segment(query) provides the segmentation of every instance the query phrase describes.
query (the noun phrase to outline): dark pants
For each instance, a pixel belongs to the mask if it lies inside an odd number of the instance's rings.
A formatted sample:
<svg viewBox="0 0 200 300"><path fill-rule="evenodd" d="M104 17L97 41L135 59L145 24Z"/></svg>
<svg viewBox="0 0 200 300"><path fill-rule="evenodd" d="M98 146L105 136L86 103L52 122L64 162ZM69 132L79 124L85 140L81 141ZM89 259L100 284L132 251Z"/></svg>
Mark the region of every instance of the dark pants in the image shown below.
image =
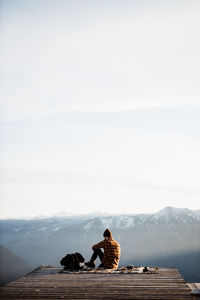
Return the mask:
<svg viewBox="0 0 200 300"><path fill-rule="evenodd" d="M104 254L102 250L100 249L96 249L98 250L94 250L93 254L90 261L93 262L97 259L98 256L101 262L101 265L100 263L99 267L104 268L104 266L102 262L102 260L104 256Z"/></svg>

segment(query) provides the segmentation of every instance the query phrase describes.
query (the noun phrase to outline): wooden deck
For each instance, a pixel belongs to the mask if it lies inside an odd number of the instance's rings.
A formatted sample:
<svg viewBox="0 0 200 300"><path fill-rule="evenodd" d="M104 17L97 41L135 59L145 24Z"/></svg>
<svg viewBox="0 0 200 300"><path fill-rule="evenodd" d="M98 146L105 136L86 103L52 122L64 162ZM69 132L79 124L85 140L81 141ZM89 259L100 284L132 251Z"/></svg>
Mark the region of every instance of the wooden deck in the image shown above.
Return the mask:
<svg viewBox="0 0 200 300"><path fill-rule="evenodd" d="M138 299L142 300L147 299L173 299L178 300L191 299L190 294L191 290L179 273L176 268L159 268L158 274L119 274L85 273L81 273L59 274L59 268L43 268L35 271L27 276L12 282L3 287L0 288L0 298L3 299Z"/></svg>
<svg viewBox="0 0 200 300"><path fill-rule="evenodd" d="M188 283L188 285L192 291L193 290L199 289L200 291L200 283Z"/></svg>

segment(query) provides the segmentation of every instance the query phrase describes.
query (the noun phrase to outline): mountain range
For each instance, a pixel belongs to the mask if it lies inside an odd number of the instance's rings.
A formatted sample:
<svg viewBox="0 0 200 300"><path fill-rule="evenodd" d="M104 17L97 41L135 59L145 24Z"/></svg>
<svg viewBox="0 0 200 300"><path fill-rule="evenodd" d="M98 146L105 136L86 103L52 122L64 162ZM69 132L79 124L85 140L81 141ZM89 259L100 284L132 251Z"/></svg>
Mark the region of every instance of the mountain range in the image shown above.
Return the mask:
<svg viewBox="0 0 200 300"><path fill-rule="evenodd" d="M120 243L122 251L120 261L120 265L126 265L130 264L137 265L160 266L167 267L172 266L177 267L187 282L200 282L200 210L195 211L181 208L167 207L154 214L137 214L133 215L123 214L119 215L97 214L93 214L78 216L66 216L63 214L48 218L39 218L28 220L19 219L3 220L0 221L0 244L12 251L16 255L20 257L34 268L45 264L58 266L61 258L67 253L81 252L87 261L92 253L91 246L103 239L103 233L106 228L110 228L113 233L114 238Z"/></svg>

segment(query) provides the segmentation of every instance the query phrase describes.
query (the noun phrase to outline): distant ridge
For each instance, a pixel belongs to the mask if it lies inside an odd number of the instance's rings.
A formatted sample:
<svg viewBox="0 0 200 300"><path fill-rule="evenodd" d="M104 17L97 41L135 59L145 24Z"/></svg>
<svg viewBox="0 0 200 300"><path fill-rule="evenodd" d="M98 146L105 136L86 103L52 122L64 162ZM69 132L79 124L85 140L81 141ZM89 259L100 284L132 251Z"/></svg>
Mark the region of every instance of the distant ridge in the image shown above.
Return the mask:
<svg viewBox="0 0 200 300"><path fill-rule="evenodd" d="M58 218L83 218L94 217L115 216L125 215L130 216L142 216L140 215L147 216L159 215L161 216L174 215L182 213L189 214L187 213L192 213L193 217L195 215L200 216L200 209L198 210L193 210L186 208L181 208L169 206L168 206L161 209L154 213L147 213L143 212L139 213L111 213L104 211L96 211L88 213L83 213L77 214L73 213L69 213L65 211L61 211L56 213L52 215L38 215L31 217L23 216L19 217L5 218L0 218L0 222L2 220L30 220Z"/></svg>

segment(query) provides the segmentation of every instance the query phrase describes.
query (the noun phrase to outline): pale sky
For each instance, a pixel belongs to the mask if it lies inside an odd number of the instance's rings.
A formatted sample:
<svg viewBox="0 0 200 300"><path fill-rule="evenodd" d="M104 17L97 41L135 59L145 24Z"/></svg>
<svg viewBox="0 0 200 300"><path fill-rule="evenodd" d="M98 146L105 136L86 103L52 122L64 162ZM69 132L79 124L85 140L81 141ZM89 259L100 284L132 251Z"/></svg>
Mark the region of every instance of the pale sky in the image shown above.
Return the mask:
<svg viewBox="0 0 200 300"><path fill-rule="evenodd" d="M69 213L89 213L95 211L105 211L111 213L127 213L154 212L166 206L185 207L192 209L200 209L200 83L200 1L168 0L129 0L36 0L32 1L12 0L0 1L1 52L0 155L1 159L0 182L0 218L43 215L51 215L61 211Z"/></svg>

